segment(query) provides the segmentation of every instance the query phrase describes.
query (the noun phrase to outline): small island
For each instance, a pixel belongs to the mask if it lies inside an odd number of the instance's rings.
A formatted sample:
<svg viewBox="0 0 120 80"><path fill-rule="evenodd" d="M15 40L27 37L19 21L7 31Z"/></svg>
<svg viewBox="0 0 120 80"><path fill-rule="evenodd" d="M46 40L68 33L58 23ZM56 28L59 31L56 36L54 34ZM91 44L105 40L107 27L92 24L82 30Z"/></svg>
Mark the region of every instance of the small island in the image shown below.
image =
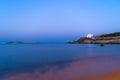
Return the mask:
<svg viewBox="0 0 120 80"><path fill-rule="evenodd" d="M16 41L12 41L10 42L5 43L8 44L40 44L40 42L26 42Z"/></svg>
<svg viewBox="0 0 120 80"><path fill-rule="evenodd" d="M94 34L89 34L85 37L83 37L75 41L69 42L67 43L72 44L120 44L120 32L114 32L116 33L104 34L96 36L92 35Z"/></svg>

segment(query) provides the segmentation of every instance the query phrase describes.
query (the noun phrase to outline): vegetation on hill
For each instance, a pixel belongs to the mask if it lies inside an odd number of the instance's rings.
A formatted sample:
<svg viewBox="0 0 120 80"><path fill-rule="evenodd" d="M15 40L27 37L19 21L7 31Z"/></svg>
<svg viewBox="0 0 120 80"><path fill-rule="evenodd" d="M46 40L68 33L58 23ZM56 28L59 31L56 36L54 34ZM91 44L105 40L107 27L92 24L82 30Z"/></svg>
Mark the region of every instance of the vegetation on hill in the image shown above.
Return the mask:
<svg viewBox="0 0 120 80"><path fill-rule="evenodd" d="M116 33L105 34L98 36L101 37L115 37L120 36L120 32L114 32Z"/></svg>

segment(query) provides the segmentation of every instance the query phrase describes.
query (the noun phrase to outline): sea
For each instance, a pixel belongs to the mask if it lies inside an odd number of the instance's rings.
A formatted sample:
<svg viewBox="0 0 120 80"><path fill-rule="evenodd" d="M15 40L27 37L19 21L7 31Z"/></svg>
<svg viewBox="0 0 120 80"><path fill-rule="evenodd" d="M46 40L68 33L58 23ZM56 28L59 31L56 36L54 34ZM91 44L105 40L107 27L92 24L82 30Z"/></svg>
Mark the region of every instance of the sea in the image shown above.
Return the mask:
<svg viewBox="0 0 120 80"><path fill-rule="evenodd" d="M35 77L34 73L36 73L38 76L38 72L39 72L39 76L44 74L50 71L50 70L54 70L52 71L55 72L69 68L69 65L74 63L78 61L86 60L91 61L91 59L96 58L105 57L112 56L119 57L120 55L120 45L108 45L102 46L95 44L18 44L14 45L10 44L1 44L0 47L0 80L20 80L20 79L16 78L17 75L26 74L28 78L30 75L28 77L27 73L31 74L32 78L30 79L28 79L24 76L25 79L22 78L22 80L43 80L41 79L35 79ZM114 66L110 68L120 68L120 62L119 58L118 58L114 60L107 60L103 58L102 58L104 63L101 63L101 65L109 66L115 65ZM93 70L95 66L96 70L100 68L97 68L96 67L100 67L100 64L99 66L94 62L95 60L99 63L101 61L94 59L92 63L88 62L87 63L83 61L81 64L81 65L85 63L86 64L88 64L89 68L91 64L94 64L92 67ZM54 80L49 78L50 79L42 79L45 80ZM84 73L85 75L84 71L80 73L80 74ZM79 67L77 71L79 72ZM33 73L34 77L32 75ZM104 70L103 67L102 69ZM95 73L97 72L92 72ZM106 68L105 69L106 71ZM50 78L50 75L49 76ZM36 72L37 71L37 73Z"/></svg>

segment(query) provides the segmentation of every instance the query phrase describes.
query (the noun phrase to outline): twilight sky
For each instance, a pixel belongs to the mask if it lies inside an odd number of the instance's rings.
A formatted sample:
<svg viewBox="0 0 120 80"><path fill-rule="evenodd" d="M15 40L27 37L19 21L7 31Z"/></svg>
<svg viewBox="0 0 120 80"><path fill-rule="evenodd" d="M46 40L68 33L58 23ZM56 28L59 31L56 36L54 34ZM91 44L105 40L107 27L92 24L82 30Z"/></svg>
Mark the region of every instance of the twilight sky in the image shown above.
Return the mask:
<svg viewBox="0 0 120 80"><path fill-rule="evenodd" d="M40 41L49 42L53 41L62 42L69 41L77 39L82 36L84 36L89 33L92 33L96 35L98 34L105 33L116 32L120 31L120 0L0 0L0 41L16 40L23 41L21 40L32 41Z"/></svg>

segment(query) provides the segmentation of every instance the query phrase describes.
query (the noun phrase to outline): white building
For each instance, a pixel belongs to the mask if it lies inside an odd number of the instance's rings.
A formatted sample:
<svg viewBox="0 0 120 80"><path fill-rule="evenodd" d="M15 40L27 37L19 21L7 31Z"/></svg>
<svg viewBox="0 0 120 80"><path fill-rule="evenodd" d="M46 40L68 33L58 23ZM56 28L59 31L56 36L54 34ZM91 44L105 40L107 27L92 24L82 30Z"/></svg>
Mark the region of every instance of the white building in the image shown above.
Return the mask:
<svg viewBox="0 0 120 80"><path fill-rule="evenodd" d="M94 35L93 34L89 34L85 37L90 38L94 38Z"/></svg>

